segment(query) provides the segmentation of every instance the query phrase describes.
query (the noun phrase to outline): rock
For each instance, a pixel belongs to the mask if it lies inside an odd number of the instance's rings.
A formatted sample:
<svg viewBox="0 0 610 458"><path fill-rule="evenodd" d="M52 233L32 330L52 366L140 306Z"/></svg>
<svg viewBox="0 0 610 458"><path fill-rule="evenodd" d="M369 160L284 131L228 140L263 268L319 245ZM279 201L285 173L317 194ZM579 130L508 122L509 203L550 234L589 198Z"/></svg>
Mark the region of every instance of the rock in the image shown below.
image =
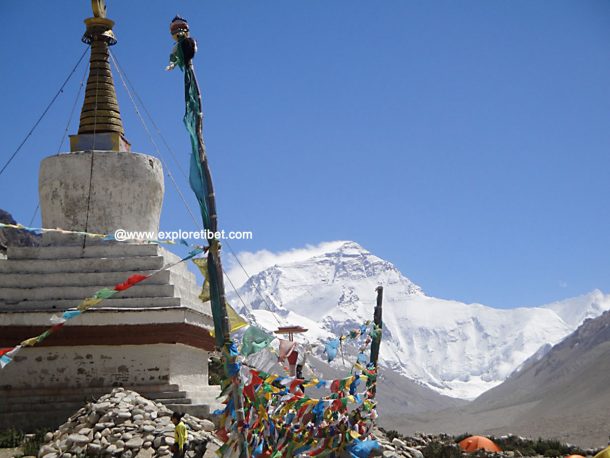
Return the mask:
<svg viewBox="0 0 610 458"><path fill-rule="evenodd" d="M47 432L44 437L44 442L49 442L53 440L54 436L54 434L50 432Z"/></svg>
<svg viewBox="0 0 610 458"><path fill-rule="evenodd" d="M87 449L86 450L88 455L94 455L99 454L102 448L100 444L92 443L91 443L87 445Z"/></svg>
<svg viewBox="0 0 610 458"><path fill-rule="evenodd" d="M205 419L204 418L201 422L202 426L202 429L207 432L211 432L216 430L215 426L213 422L209 420Z"/></svg>
<svg viewBox="0 0 610 458"><path fill-rule="evenodd" d="M419 450L414 448L409 447L405 447L405 451L413 458L424 458L424 457L423 453Z"/></svg>
<svg viewBox="0 0 610 458"><path fill-rule="evenodd" d="M69 436L68 434L67 442L78 445L84 445L88 443L90 439L86 436L81 434L70 434Z"/></svg>
<svg viewBox="0 0 610 458"><path fill-rule="evenodd" d="M43 445L40 449L38 453L38 456L42 457L44 456L55 452L55 448L54 448L50 445Z"/></svg>
<svg viewBox="0 0 610 458"><path fill-rule="evenodd" d="M83 436L88 436L91 431L92 431L91 428L81 428L78 432L78 434L85 435Z"/></svg>
<svg viewBox="0 0 610 458"><path fill-rule="evenodd" d="M108 429L116 427L115 426L114 422L100 422L96 424L95 424L93 428L95 430L103 430Z"/></svg>
<svg viewBox="0 0 610 458"><path fill-rule="evenodd" d="M116 445L118 449L123 449L125 447L125 443L124 441L119 439L119 440L116 441L115 445Z"/></svg>
<svg viewBox="0 0 610 458"><path fill-rule="evenodd" d="M135 456L135 458L153 458L154 454L154 450L150 448L142 448Z"/></svg>
<svg viewBox="0 0 610 458"><path fill-rule="evenodd" d="M117 449L117 447L115 444L111 444L105 449L105 453L108 454L112 455L112 454L116 453Z"/></svg>
<svg viewBox="0 0 610 458"><path fill-rule="evenodd" d="M397 438L394 438L392 441L392 443L395 447L404 448L406 447L406 443L401 440Z"/></svg>
<svg viewBox="0 0 610 458"><path fill-rule="evenodd" d="M92 405L92 407L95 413L102 414L106 413L112 406L113 405L109 402L100 402L102 403L97 403Z"/></svg>
<svg viewBox="0 0 610 458"><path fill-rule="evenodd" d="M121 458L132 458L133 454L134 453L130 450L126 450L121 454Z"/></svg>
<svg viewBox="0 0 610 458"><path fill-rule="evenodd" d="M125 447L129 448L130 449L138 448L142 447L143 443L144 442L142 438L138 437L134 437L125 443Z"/></svg>
<svg viewBox="0 0 610 458"><path fill-rule="evenodd" d="M130 412L126 411L119 411L117 415L118 418L123 419L127 419L131 418L132 414Z"/></svg>
<svg viewBox="0 0 610 458"><path fill-rule="evenodd" d="M54 452L52 453L50 453L42 456L42 458L58 458L58 454Z"/></svg>
<svg viewBox="0 0 610 458"><path fill-rule="evenodd" d="M133 434L129 433L124 433L121 437L122 440L124 441L128 441L133 438Z"/></svg>
<svg viewBox="0 0 610 458"><path fill-rule="evenodd" d="M173 437L165 436L164 441L165 444L171 446L171 445L175 444L175 439Z"/></svg>
<svg viewBox="0 0 610 458"><path fill-rule="evenodd" d="M141 428L143 432L149 433L155 430L155 427L151 425L145 425Z"/></svg>
<svg viewBox="0 0 610 458"><path fill-rule="evenodd" d="M159 449L162 445L162 437L156 437L153 442L153 446L155 449Z"/></svg>

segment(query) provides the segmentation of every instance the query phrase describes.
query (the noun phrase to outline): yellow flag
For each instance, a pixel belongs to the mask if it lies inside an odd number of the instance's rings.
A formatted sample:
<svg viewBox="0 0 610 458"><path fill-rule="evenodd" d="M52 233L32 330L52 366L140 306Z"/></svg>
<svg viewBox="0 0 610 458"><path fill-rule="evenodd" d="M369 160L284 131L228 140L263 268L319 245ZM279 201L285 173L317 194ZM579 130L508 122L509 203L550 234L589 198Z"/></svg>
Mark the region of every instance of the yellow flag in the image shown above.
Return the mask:
<svg viewBox="0 0 610 458"><path fill-rule="evenodd" d="M198 267L201 273L204 277L204 281L199 299L203 302L206 302L210 300L210 290L208 280L208 266L207 257L202 258L197 258L193 259L194 264ZM231 334L239 329L249 325L250 324L237 314L237 313L227 302L226 305L227 314L229 319L230 332ZM215 331L212 329L210 333L212 337L215 337Z"/></svg>
<svg viewBox="0 0 610 458"><path fill-rule="evenodd" d="M37 337L32 337L34 338L30 338L22 342L21 341L21 346L26 347L36 345L37 341Z"/></svg>
<svg viewBox="0 0 610 458"><path fill-rule="evenodd" d="M210 300L210 290L208 280L208 272L207 257L199 258L193 259L193 263L198 267L201 273L204 277L204 281L201 292L199 298L202 302L206 302Z"/></svg>
<svg viewBox="0 0 610 458"><path fill-rule="evenodd" d="M80 311L85 311L90 308L100 303L103 299L99 298L95 298L91 297L92 298L87 298L82 301L78 306L77 309Z"/></svg>
<svg viewBox="0 0 610 458"><path fill-rule="evenodd" d="M245 327L250 324L242 318L227 302L226 304L226 309L229 320L230 333L233 333L239 329ZM215 333L214 329L210 329L210 335L215 338Z"/></svg>

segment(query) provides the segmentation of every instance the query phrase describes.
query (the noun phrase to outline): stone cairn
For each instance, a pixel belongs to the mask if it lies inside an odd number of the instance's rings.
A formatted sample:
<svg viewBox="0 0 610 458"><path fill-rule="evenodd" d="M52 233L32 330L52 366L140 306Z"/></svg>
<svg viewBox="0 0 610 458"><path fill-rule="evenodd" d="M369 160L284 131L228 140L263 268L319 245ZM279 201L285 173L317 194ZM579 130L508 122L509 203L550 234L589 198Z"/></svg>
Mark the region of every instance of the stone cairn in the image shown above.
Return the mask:
<svg viewBox="0 0 610 458"><path fill-rule="evenodd" d="M163 405L144 398L135 392L116 387L110 394L100 397L96 402L88 403L71 417L57 431L46 433L45 442L38 454L38 458L74 458L84 456L109 456L125 458L159 458L172 456L171 447L174 443L174 426L170 420L172 411ZM194 417L187 414L182 419L187 427L189 435L187 457L194 458L213 456L221 443L213 434L215 427L211 421Z"/></svg>
<svg viewBox="0 0 610 458"><path fill-rule="evenodd" d="M116 387L110 394L102 396L95 402L90 402L80 409L55 431L46 434L44 443L38 453L38 458L73 458L89 456L132 458L168 458L172 456L171 447L174 443L174 426L170 420L172 411L162 404L147 399L135 392ZM450 435L433 436L418 434L414 437L395 438L391 440L380 430L375 429L372 436L379 441L381 448L374 452L374 456L406 458L423 458L429 444L437 443L446 449L443 455L449 458L462 458L459 448ZM183 418L189 434L187 458L213 457L222 443L214 436L215 424L207 419L200 419L187 414Z"/></svg>
<svg viewBox="0 0 610 458"><path fill-rule="evenodd" d="M387 457L416 458L424 458L422 451L427 447L430 442L441 442L441 438L419 434L415 437L403 438L404 439L395 438L390 441L388 437L382 432L376 429L373 434L381 446L381 449L375 452L379 456ZM447 446L453 448L454 444L447 435ZM460 455L458 447L458 451L457 455Z"/></svg>

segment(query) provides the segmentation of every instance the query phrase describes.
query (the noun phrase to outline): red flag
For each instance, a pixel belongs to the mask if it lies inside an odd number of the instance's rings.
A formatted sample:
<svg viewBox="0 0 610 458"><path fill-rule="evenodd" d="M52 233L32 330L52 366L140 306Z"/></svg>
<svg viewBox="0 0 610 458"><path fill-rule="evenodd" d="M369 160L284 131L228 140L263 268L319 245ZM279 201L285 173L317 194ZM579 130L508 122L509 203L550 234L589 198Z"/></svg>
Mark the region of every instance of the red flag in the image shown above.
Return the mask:
<svg viewBox="0 0 610 458"><path fill-rule="evenodd" d="M117 291L121 291L125 290L146 279L149 276L139 274L135 274L131 276L123 283L122 283L115 285L114 289Z"/></svg>
<svg viewBox="0 0 610 458"><path fill-rule="evenodd" d="M57 331L63 327L65 323L65 322L63 323L59 323L51 327L50 332L52 333Z"/></svg>
<svg viewBox="0 0 610 458"><path fill-rule="evenodd" d="M331 392L336 393L340 391L340 380L338 379L333 381L330 388Z"/></svg>

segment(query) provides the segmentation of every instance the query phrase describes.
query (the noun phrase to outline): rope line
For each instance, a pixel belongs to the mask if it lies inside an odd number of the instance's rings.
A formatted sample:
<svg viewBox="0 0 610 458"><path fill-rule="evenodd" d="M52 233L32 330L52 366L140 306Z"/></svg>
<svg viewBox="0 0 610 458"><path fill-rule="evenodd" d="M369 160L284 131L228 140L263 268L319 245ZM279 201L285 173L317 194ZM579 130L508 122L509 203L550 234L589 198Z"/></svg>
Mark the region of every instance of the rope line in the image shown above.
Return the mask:
<svg viewBox="0 0 610 458"><path fill-rule="evenodd" d="M138 99L143 109L155 127L159 136L177 164L184 178L187 178L185 173L182 169L173 150L165 139L149 112L146 108L142 100L138 95L130 82L133 91L131 91L126 82L130 80L120 66L117 59L112 52L109 52L112 61L124 87L134 107L135 111L158 155L183 203L196 226L201 227L180 189L163 156L148 127L137 105L132 92ZM255 289L278 324L282 324L256 284ZM226 243L232 255L236 260L246 275L249 280L251 278L226 239L222 244ZM247 307L225 270L223 268L223 274L228 280L243 306Z"/></svg>
<svg viewBox="0 0 610 458"><path fill-rule="evenodd" d="M140 121L148 136L150 141L155 149L157 154L181 199L197 228L199 224L178 185L169 167L163 157L161 152L150 131L138 107L126 82L127 77L119 66L117 61L113 53L110 53L111 58L123 85L132 103ZM243 306L246 307L245 303L238 292L226 271L223 268L223 273L231 285ZM148 113L140 98L139 100L143 109Z"/></svg>
<svg viewBox="0 0 610 458"><path fill-rule="evenodd" d="M62 147L68 134L69 128L75 111L77 106L80 95L84 86L85 81L87 76L87 72L89 68L89 65L85 65L85 70L83 76L81 80L80 85L73 103L69 117L62 137L60 142L58 146L57 155L59 155Z"/></svg>
<svg viewBox="0 0 610 458"><path fill-rule="evenodd" d="M157 134L161 139L164 145L171 155L182 176L188 181L187 175L183 169L181 163L178 159L176 154L169 144L154 120L152 116L144 103L140 97L134 86L120 64L117 57L115 55L115 63L117 70L120 70L128 85L154 128ZM197 226L199 225L195 218L195 222Z"/></svg>
<svg viewBox="0 0 610 458"><path fill-rule="evenodd" d="M164 167L183 203L186 207L194 221L196 222L194 215L190 209L183 194L179 188L171 171L163 157L163 156L148 127L127 84L124 78L123 73L119 67L117 62L113 53L109 52L112 61L123 85L134 107L134 109L147 135Z"/></svg>
<svg viewBox="0 0 610 458"><path fill-rule="evenodd" d="M63 93L63 90L80 64L86 53L88 49L85 50L78 60L66 79L38 119L28 133L24 139L17 148L0 170L0 177L8 166L16 156L32 134L49 110L59 96L59 95Z"/></svg>
<svg viewBox="0 0 610 458"><path fill-rule="evenodd" d="M72 120L79 98L81 92L86 78L89 65L86 65L81 82L70 113L62 138L58 146L58 149L56 155L60 154L62 146L64 143L68 133L70 124ZM38 203L29 222L28 226L32 226L40 208L40 204Z"/></svg>

